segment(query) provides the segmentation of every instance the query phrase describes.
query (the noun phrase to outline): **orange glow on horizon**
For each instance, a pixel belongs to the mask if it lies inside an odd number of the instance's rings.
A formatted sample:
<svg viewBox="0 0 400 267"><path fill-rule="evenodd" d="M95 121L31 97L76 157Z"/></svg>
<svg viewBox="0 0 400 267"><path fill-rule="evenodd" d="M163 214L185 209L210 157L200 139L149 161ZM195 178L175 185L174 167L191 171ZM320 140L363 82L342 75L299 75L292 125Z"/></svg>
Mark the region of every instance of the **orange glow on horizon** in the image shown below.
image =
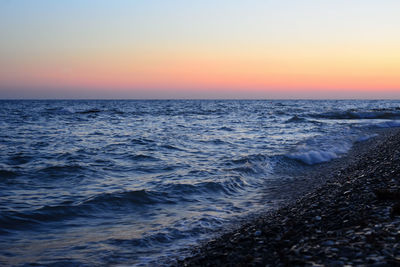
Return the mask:
<svg viewBox="0 0 400 267"><path fill-rule="evenodd" d="M22 72L17 66L14 71L11 66L0 78L2 84L21 86L68 87L75 87L129 90L149 88L191 90L207 89L234 90L267 91L271 89L293 90L306 88L315 90L328 89L377 90L382 89L393 90L400 89L400 76L398 72L400 68L400 59L395 60L388 55L370 55L365 58L355 55L347 55L343 53L318 54L314 53L291 53L286 52L281 54L263 54L258 53L250 54L242 53L222 54L202 53L163 55L129 55L129 53L94 55L87 55L73 59L68 58L57 61L50 59L43 59L39 62L25 65Z"/></svg>
<svg viewBox="0 0 400 267"><path fill-rule="evenodd" d="M374 49L357 49L349 47L339 50L334 47L316 48L299 46L295 48L289 47L274 47L268 50L254 49L204 49L198 48L194 50L178 48L161 50L145 48L133 52L126 48L113 51L85 51L81 53L35 58L25 62L23 66L10 63L8 69L0 77L0 84L12 87L29 87L48 88L53 91L59 88L83 88L95 92L133 92L141 90L156 90L163 91L174 90L180 92L213 92L218 91L228 96L236 92L253 92L258 94L279 91L289 95L301 91L332 91L345 92L349 90L361 93L387 91L400 93L400 56L393 47Z"/></svg>

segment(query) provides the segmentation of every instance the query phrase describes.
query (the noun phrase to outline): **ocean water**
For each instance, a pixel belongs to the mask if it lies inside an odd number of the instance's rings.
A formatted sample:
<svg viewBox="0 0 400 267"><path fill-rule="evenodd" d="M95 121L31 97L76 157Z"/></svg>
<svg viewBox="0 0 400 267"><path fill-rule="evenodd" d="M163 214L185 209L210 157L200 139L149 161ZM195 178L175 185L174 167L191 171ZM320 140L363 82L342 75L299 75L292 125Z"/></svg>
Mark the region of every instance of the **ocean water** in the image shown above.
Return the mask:
<svg viewBox="0 0 400 267"><path fill-rule="evenodd" d="M290 185L299 173L318 167L347 153L356 142L362 142L377 135L377 129L400 126L400 101L266 101L169 100L161 101L27 101L0 101L0 265L25 265L29 264L71 266L160 264L170 259L184 255L184 249L215 234L254 212L274 208L291 197L286 187L279 187L280 182Z"/></svg>

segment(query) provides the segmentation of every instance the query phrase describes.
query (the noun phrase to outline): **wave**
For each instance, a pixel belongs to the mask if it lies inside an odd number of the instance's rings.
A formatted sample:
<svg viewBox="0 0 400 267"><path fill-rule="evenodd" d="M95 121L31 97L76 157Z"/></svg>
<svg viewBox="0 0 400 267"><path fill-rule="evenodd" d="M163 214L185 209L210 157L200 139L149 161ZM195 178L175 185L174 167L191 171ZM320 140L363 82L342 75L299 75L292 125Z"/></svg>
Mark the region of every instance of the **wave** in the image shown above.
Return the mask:
<svg viewBox="0 0 400 267"><path fill-rule="evenodd" d="M267 160L267 156L266 156L262 154L252 154L239 158L230 160L227 164L229 165L236 164L245 164L249 162L265 162L263 161Z"/></svg>
<svg viewBox="0 0 400 267"><path fill-rule="evenodd" d="M285 156L288 158L293 159L299 161L308 165L312 165L330 161L337 158L346 153L350 150L353 144L356 140L351 137L343 137L338 139L327 136L320 136L306 140L305 144L298 146L294 152L287 153Z"/></svg>
<svg viewBox="0 0 400 267"><path fill-rule="evenodd" d="M400 113L398 109L393 110L381 109L382 110L360 111L351 110L343 111L335 111L316 114L311 114L308 116L321 119L348 120L357 119L400 119Z"/></svg>
<svg viewBox="0 0 400 267"><path fill-rule="evenodd" d="M177 147L177 146L166 144L162 145L160 145L160 147L168 150L174 150L181 151L185 151L185 149Z"/></svg>
<svg viewBox="0 0 400 267"><path fill-rule="evenodd" d="M132 208L131 212L135 212L158 205L172 205L184 202L197 202L199 198L192 195L215 194L221 193L228 195L234 194L246 186L246 182L240 177L234 177L218 182L211 181L194 184L171 183L161 186L156 190L145 190L121 191L106 193L102 193L80 201L65 201L57 205L49 206L44 206L34 210L19 212L14 211L4 212L0 215L0 229L3 229L3 233L7 233L10 230L24 229L27 227L39 226L50 222L72 219L79 217L92 217L101 216L102 213L111 210L126 210Z"/></svg>
<svg viewBox="0 0 400 267"><path fill-rule="evenodd" d="M393 120L391 121L380 122L378 123L372 124L369 126L380 128L393 128L400 127L400 121L398 120Z"/></svg>
<svg viewBox="0 0 400 267"><path fill-rule="evenodd" d="M231 144L229 142L221 140L222 139L216 138L218 139L203 140L199 140L200 143L215 145Z"/></svg>
<svg viewBox="0 0 400 267"><path fill-rule="evenodd" d="M42 114L53 115L68 115L73 113L70 109L62 107L54 107L50 108L46 108L40 112L44 113Z"/></svg>
<svg viewBox="0 0 400 267"><path fill-rule="evenodd" d="M154 233L152 234L148 234L141 238L123 239L119 238L115 238L107 240L108 244L119 246L124 245L122 246L139 247L149 247L165 243L169 243L174 240L180 239L185 237L189 234L179 231L178 229L170 230L172 229L168 229L163 232Z"/></svg>
<svg viewBox="0 0 400 267"><path fill-rule="evenodd" d="M13 172L15 171L4 170L0 170L0 177L3 178L13 178L19 175L17 174L19 173Z"/></svg>
<svg viewBox="0 0 400 267"><path fill-rule="evenodd" d="M147 190L136 190L134 191L128 191L108 193L103 193L99 195L94 196L80 203L80 205L87 205L99 207L118 207L130 205L143 205L164 203L165 204L173 204L177 201L166 192L159 192Z"/></svg>
<svg viewBox="0 0 400 267"><path fill-rule="evenodd" d="M41 111L43 114L48 115L68 115L72 114L85 115L104 113L112 115L123 115L126 113L125 112L115 108L107 109L103 109L92 107L94 108L88 108L84 109L75 107L52 107L50 108L46 108Z"/></svg>
<svg viewBox="0 0 400 267"><path fill-rule="evenodd" d="M29 162L33 159L33 157L20 154L17 154L9 158L9 161L11 165L20 165L25 164Z"/></svg>
<svg viewBox="0 0 400 267"><path fill-rule="evenodd" d="M296 115L294 115L294 116L287 120L285 123L297 123L306 122L308 121L304 118L300 117Z"/></svg>
<svg viewBox="0 0 400 267"><path fill-rule="evenodd" d="M193 201L185 197L194 194L201 194L206 193L206 194L223 192L226 193L232 193L227 189L227 185L230 189L230 183L228 182L223 183L210 181L208 182L203 182L195 184L187 184L181 183L173 184L169 184L162 186L162 189L168 192L173 195L183 197L181 198L185 198L186 201Z"/></svg>
<svg viewBox="0 0 400 267"><path fill-rule="evenodd" d="M228 127L224 127L226 126L220 128L217 130L232 132L230 131L234 131L232 128Z"/></svg>
<svg viewBox="0 0 400 267"><path fill-rule="evenodd" d="M118 109L113 109L109 110L109 112L114 114L121 115L125 114L125 112Z"/></svg>
<svg viewBox="0 0 400 267"><path fill-rule="evenodd" d="M149 139L142 137L139 138L136 138L131 140L132 145L133 144L140 145L155 145L157 141Z"/></svg>
<svg viewBox="0 0 400 267"><path fill-rule="evenodd" d="M136 190L138 191L133 191L106 193L99 194L79 202L66 201L54 206L45 206L31 211L17 212L3 212L0 216L0 228L7 230L8 229L23 229L28 226L39 225L50 222L57 221L79 217L90 217L110 209L114 210L126 208L130 206L142 206L162 203L165 204L173 204L177 202L165 192L155 192L144 190Z"/></svg>
<svg viewBox="0 0 400 267"><path fill-rule="evenodd" d="M331 151L327 150L316 150L312 149L312 150L300 152L291 153L287 155L287 157L293 159L298 160L306 164L311 165L317 164L330 161L339 157L339 155L347 152L348 150L347 151L339 150L338 151L334 150Z"/></svg>
<svg viewBox="0 0 400 267"><path fill-rule="evenodd" d="M93 114L102 112L102 110L94 108L90 108L92 109L89 109L81 111L76 112L76 113L81 114Z"/></svg>
<svg viewBox="0 0 400 267"><path fill-rule="evenodd" d="M240 158L234 159L230 159L224 164L230 168L223 169L224 171L241 175L244 175L248 179L252 177L257 177L260 175L268 175L273 170L271 165L274 160L273 157L269 157L265 155L261 154L252 154Z"/></svg>
<svg viewBox="0 0 400 267"><path fill-rule="evenodd" d="M85 168L81 166L76 164L71 164L73 165L59 165L49 166L42 168L37 171L42 176L40 177L44 178L48 176L55 177L64 177L66 173L67 174L79 173L85 170Z"/></svg>
<svg viewBox="0 0 400 267"><path fill-rule="evenodd" d="M354 143L364 142L379 135L375 133L355 132L348 132L347 135L329 136L318 136L304 141L304 143L300 145L292 152L286 154L285 157L299 161L308 165L312 165L327 162L340 157L348 152L352 147ZM400 123L397 125L400 126Z"/></svg>
<svg viewBox="0 0 400 267"><path fill-rule="evenodd" d="M130 159L134 161L160 161L160 159L152 156L142 154L138 154L136 155L132 155L126 156Z"/></svg>

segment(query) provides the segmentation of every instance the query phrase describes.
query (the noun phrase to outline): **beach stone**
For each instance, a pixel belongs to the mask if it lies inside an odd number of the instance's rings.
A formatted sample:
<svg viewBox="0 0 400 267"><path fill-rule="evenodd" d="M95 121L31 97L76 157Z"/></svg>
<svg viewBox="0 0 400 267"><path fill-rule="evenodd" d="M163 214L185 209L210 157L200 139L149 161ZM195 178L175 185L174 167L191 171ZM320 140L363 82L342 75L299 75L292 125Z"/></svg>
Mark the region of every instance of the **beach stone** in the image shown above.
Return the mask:
<svg viewBox="0 0 400 267"><path fill-rule="evenodd" d="M335 267L344 266L344 262L339 260L334 260L336 261L331 261L327 264L330 266Z"/></svg>
<svg viewBox="0 0 400 267"><path fill-rule="evenodd" d="M336 243L331 240L328 240L321 243L323 244L321 245L326 246L332 246Z"/></svg>
<svg viewBox="0 0 400 267"><path fill-rule="evenodd" d="M262 234L261 230L257 230L254 234L256 236L260 236Z"/></svg>

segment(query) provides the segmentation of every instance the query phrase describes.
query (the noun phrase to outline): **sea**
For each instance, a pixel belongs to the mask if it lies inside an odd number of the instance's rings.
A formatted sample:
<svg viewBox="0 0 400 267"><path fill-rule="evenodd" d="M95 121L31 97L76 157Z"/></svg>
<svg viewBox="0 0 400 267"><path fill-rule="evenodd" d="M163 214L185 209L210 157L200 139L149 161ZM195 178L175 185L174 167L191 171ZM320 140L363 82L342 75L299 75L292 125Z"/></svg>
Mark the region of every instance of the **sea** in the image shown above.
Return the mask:
<svg viewBox="0 0 400 267"><path fill-rule="evenodd" d="M212 238L256 214L274 209L288 202L294 194L298 177L311 184L316 177L303 174L346 156L354 145L376 137L380 129L400 127L400 101L378 100L0 100L0 266L94 266L98 265L129 266L166 265L189 254L192 247Z"/></svg>

